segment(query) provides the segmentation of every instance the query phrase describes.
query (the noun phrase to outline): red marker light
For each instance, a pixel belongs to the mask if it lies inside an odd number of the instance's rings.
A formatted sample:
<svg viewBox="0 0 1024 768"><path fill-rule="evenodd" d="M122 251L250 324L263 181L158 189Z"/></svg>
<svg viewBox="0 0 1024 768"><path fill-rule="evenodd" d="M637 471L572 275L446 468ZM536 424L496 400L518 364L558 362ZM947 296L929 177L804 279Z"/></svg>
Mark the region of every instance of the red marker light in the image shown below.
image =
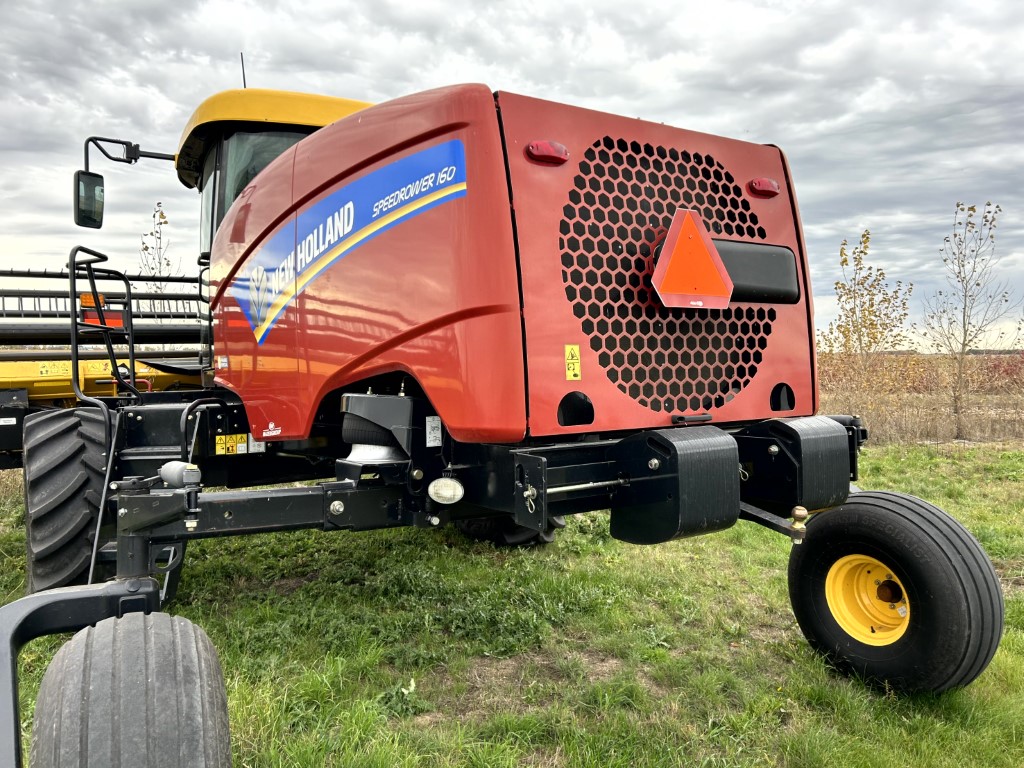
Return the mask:
<svg viewBox="0 0 1024 768"><path fill-rule="evenodd" d="M748 184L748 188L751 193L757 196L762 197L769 198L777 196L780 192L780 186L778 182L772 179L764 177L752 179Z"/></svg>
<svg viewBox="0 0 1024 768"><path fill-rule="evenodd" d="M525 152L528 158L541 163L556 165L560 165L566 162L569 158L569 151L563 144L554 141L538 140L529 143L526 147Z"/></svg>

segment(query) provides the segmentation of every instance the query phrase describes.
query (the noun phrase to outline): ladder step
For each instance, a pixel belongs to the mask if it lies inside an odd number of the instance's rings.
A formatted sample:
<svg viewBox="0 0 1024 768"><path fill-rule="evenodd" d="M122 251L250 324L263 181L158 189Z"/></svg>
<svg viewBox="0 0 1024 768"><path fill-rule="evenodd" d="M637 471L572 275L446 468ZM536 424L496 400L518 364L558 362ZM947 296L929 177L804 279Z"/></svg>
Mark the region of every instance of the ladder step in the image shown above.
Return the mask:
<svg viewBox="0 0 1024 768"><path fill-rule="evenodd" d="M169 461L181 459L181 448L179 444L174 445L145 446L139 447L125 448L119 451L119 458L123 460L130 459L158 460L163 459Z"/></svg>

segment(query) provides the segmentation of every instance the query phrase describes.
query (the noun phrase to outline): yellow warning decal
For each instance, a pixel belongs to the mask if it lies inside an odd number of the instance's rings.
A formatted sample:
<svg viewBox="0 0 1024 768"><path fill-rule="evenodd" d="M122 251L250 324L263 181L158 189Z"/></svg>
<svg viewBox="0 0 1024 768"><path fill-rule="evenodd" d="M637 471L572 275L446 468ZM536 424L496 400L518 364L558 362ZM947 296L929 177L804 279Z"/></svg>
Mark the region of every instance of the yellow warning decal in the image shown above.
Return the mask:
<svg viewBox="0 0 1024 768"><path fill-rule="evenodd" d="M92 361L85 364L86 372L93 375L109 375L111 372L110 363L107 361Z"/></svg>
<svg viewBox="0 0 1024 768"><path fill-rule="evenodd" d="M215 455L227 455L244 454L248 452L248 436L246 432L239 434L217 435L215 439Z"/></svg>
<svg viewBox="0 0 1024 768"><path fill-rule="evenodd" d="M40 378L47 377L69 377L71 374L71 365L70 361L45 361L38 364L38 375Z"/></svg>
<svg viewBox="0 0 1024 768"><path fill-rule="evenodd" d="M580 349L579 345L565 345L565 362L566 380L573 381L581 380L581 372Z"/></svg>

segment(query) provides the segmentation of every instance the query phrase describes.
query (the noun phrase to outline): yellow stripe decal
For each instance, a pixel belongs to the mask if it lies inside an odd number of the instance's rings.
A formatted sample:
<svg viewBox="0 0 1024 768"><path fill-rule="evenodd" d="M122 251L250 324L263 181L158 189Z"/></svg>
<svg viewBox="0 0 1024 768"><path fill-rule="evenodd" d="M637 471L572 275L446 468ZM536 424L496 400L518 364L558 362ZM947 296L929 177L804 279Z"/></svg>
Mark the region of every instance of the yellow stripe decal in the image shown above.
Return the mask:
<svg viewBox="0 0 1024 768"><path fill-rule="evenodd" d="M287 306L306 286L337 260L354 248L375 235L426 207L443 199L466 191L468 185L464 182L438 190L392 212L348 237L345 241L320 256L297 278L294 288L287 288L274 300L269 309L267 319L255 329L256 339L261 342Z"/></svg>

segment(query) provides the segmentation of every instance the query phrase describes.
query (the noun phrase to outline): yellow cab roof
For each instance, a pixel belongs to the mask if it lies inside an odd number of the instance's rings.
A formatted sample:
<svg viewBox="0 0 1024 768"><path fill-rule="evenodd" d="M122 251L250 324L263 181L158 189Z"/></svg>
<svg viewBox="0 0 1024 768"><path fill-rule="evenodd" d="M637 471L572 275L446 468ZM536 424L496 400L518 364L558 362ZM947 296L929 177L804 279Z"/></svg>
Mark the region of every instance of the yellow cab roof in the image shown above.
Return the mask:
<svg viewBox="0 0 1024 768"><path fill-rule="evenodd" d="M291 126L322 127L372 105L365 102L341 98L276 90L248 88L224 91L210 96L198 106L183 131L175 161L175 165L179 178L186 187L194 187L198 182L202 159L210 137L223 135L223 123L265 123L284 127Z"/></svg>

